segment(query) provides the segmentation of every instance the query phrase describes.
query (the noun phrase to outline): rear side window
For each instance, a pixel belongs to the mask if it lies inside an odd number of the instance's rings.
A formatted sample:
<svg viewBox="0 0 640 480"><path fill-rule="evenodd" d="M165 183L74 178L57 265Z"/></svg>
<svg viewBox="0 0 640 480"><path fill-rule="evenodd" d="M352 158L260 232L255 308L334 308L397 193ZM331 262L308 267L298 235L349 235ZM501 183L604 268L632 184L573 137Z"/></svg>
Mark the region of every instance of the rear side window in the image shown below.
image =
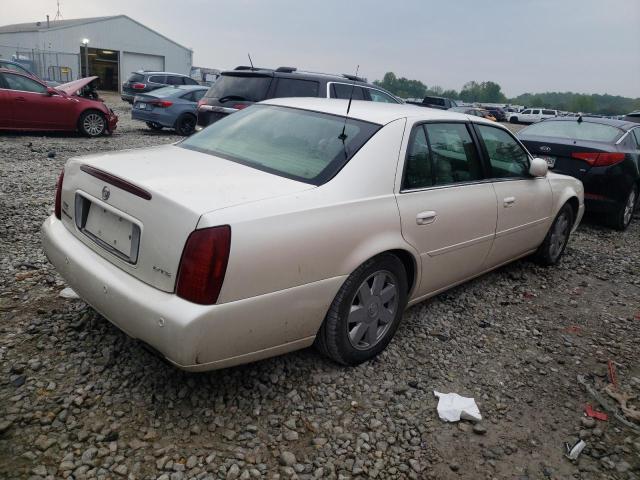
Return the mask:
<svg viewBox="0 0 640 480"><path fill-rule="evenodd" d="M529 167L529 157L525 151L514 138L502 129L489 126L476 124L476 125L487 151L492 170L491 176L494 178L526 177Z"/></svg>
<svg viewBox="0 0 640 480"><path fill-rule="evenodd" d="M137 82L143 82L144 80L144 75L136 73L133 73L128 79L128 81L132 83Z"/></svg>
<svg viewBox="0 0 640 480"><path fill-rule="evenodd" d="M532 112L531 113L535 115L540 114L540 110L532 110Z"/></svg>
<svg viewBox="0 0 640 480"><path fill-rule="evenodd" d="M8 89L28 92L39 93L46 93L46 87L35 81L29 78L19 75L4 73L6 74L1 74L4 79L6 85Z"/></svg>
<svg viewBox="0 0 640 480"><path fill-rule="evenodd" d="M531 110L527 109L521 112L523 114L531 114Z"/></svg>
<svg viewBox="0 0 640 480"><path fill-rule="evenodd" d="M346 99L351 98L352 90L353 88L353 100L365 100L364 90L360 87L347 84L336 83L332 83L330 91L331 95L331 98Z"/></svg>
<svg viewBox="0 0 640 480"><path fill-rule="evenodd" d="M286 78L278 78L276 88L274 95L276 98L287 97L318 97L319 86L318 82L314 81Z"/></svg>
<svg viewBox="0 0 640 480"><path fill-rule="evenodd" d="M632 133L635 138L636 146L637 149L640 149L640 128L636 128L632 130Z"/></svg>
<svg viewBox="0 0 640 480"><path fill-rule="evenodd" d="M184 78L179 76L167 76L166 79L166 83L169 85L183 85L184 83Z"/></svg>
<svg viewBox="0 0 640 480"><path fill-rule="evenodd" d="M413 135L410 141L407 154L406 166L403 189L415 189L429 187L433 185L433 181L431 167L431 158L425 132L424 127L421 125L414 130Z"/></svg>
<svg viewBox="0 0 640 480"><path fill-rule="evenodd" d="M518 135L527 136L539 136L578 140L597 141L611 143L620 137L624 131L610 125L601 124L584 121L580 122L576 121L566 121L558 120L554 121L546 120L546 121L532 125L522 130Z"/></svg>
<svg viewBox="0 0 640 480"><path fill-rule="evenodd" d="M203 98L206 92L206 90L197 90L193 92L193 98L196 102Z"/></svg>
<svg viewBox="0 0 640 480"><path fill-rule="evenodd" d="M214 155L264 171L303 182L319 185L331 179L350 159L381 127L371 123L349 118L345 123L345 117L270 105L253 105L218 121L182 142L179 146ZM344 128L345 137L341 136Z"/></svg>
<svg viewBox="0 0 640 480"><path fill-rule="evenodd" d="M423 101L428 104L440 106L444 107L445 105L445 99L441 98L433 97L425 97Z"/></svg>
<svg viewBox="0 0 640 480"><path fill-rule="evenodd" d="M372 101L376 102L391 103L398 103L396 99L385 93L381 91L373 89L367 89L367 90Z"/></svg>
<svg viewBox="0 0 640 480"><path fill-rule="evenodd" d="M151 82L161 84L166 84L167 82L167 77L164 75L153 75L149 77L149 82Z"/></svg>
<svg viewBox="0 0 640 480"><path fill-rule="evenodd" d="M542 110L542 113L546 115L555 115L555 111L551 110Z"/></svg>
<svg viewBox="0 0 640 480"><path fill-rule="evenodd" d="M233 97L233 100L258 102L265 99L273 77L261 75L228 75L222 74L206 94L206 98L218 98Z"/></svg>

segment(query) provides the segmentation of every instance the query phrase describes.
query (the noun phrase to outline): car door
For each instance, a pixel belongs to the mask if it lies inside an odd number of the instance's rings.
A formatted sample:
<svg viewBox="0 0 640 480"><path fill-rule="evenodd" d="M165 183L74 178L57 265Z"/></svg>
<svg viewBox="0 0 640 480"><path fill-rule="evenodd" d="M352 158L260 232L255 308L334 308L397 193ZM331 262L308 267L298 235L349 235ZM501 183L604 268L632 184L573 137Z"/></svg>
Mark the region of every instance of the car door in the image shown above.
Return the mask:
<svg viewBox="0 0 640 480"><path fill-rule="evenodd" d="M485 259L490 250L495 232L497 209L496 197L490 182L486 181L477 146L472 139L469 123L461 122L432 122L414 124L406 150L406 154L400 191L397 195L403 237L420 253L422 272L421 282L416 291L418 297L433 293L480 273Z"/></svg>
<svg viewBox="0 0 640 480"><path fill-rule="evenodd" d="M68 111L71 107L68 98L62 94L50 95L47 91L47 87L31 78L17 74L6 72L1 74L7 88L6 92L13 110L13 122L16 127L28 129L50 129L61 128L68 123Z"/></svg>
<svg viewBox="0 0 640 480"><path fill-rule="evenodd" d="M524 123L529 122L530 122L531 114L531 109L525 109L517 115L519 121Z"/></svg>
<svg viewBox="0 0 640 480"><path fill-rule="evenodd" d="M12 105L8 91L5 86L4 80L0 74L0 128L10 128L14 126L13 114L13 110Z"/></svg>
<svg viewBox="0 0 640 480"><path fill-rule="evenodd" d="M488 268L507 262L535 249L541 244L551 224L552 200L551 188L547 178L532 177L529 173L530 158L527 152L515 138L505 129L483 124L474 124L484 155L487 161L497 202L497 223L495 239L490 253L484 265Z"/></svg>

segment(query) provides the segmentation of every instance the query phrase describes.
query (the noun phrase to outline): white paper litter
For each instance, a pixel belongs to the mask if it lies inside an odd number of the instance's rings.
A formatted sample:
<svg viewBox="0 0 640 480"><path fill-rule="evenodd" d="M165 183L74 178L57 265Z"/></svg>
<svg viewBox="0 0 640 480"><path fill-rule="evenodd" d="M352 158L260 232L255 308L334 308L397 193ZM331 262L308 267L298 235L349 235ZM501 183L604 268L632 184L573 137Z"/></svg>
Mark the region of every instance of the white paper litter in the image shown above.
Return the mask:
<svg viewBox="0 0 640 480"><path fill-rule="evenodd" d="M434 390L434 395L439 398L437 409L438 414L441 419L447 422L455 422L460 420L481 421L482 419L479 409L473 398L463 397L455 393L444 394Z"/></svg>
<svg viewBox="0 0 640 480"><path fill-rule="evenodd" d="M582 440L578 441L573 447L570 447L567 443L566 447L567 451L566 455L567 457L568 458L572 460L576 460L580 455L583 450L586 446L586 443Z"/></svg>
<svg viewBox="0 0 640 480"><path fill-rule="evenodd" d="M80 298L78 294L72 289L68 287L67 287L60 291L59 296L66 299L78 299Z"/></svg>

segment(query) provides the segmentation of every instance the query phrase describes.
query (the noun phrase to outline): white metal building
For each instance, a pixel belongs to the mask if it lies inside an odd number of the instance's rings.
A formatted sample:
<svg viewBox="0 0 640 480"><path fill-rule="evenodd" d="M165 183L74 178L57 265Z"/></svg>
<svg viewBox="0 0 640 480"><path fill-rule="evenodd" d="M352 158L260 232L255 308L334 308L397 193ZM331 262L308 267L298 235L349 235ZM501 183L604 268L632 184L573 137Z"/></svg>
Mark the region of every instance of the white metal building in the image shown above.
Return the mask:
<svg viewBox="0 0 640 480"><path fill-rule="evenodd" d="M29 65L33 71L43 78L64 81L86 76L85 57L89 60L89 74L100 76L102 89L119 90L131 72L142 69L174 72L189 75L192 64L192 50L185 47L125 15L116 16L37 22L0 26L0 58L18 60ZM88 40L88 48L85 52L83 40Z"/></svg>

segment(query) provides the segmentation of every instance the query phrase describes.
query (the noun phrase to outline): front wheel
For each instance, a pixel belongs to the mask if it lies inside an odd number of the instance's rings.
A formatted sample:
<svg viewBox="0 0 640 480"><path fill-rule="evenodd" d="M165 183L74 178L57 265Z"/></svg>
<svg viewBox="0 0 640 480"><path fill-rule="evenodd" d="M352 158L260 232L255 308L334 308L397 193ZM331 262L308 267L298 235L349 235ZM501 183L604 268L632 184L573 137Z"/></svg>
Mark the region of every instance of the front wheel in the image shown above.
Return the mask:
<svg viewBox="0 0 640 480"><path fill-rule="evenodd" d="M517 124L518 122L518 118L514 116L512 116L511 118L510 116L509 122L513 124Z"/></svg>
<svg viewBox="0 0 640 480"><path fill-rule="evenodd" d="M564 251L569 239L574 220L574 215L572 207L568 204L565 204L558 213L546 236L544 241L538 249L534 256L535 260L542 265L549 266L558 263Z"/></svg>
<svg viewBox="0 0 640 480"><path fill-rule="evenodd" d="M402 263L395 255L383 254L368 260L349 276L336 296L317 335L315 345L324 355L341 364L355 366L378 355L389 344L400 322L407 300L407 282L405 269Z"/></svg>
<svg viewBox="0 0 640 480"><path fill-rule="evenodd" d="M82 113L78 123L80 132L87 137L96 137L102 135L107 129L107 123L103 114L99 112L90 110Z"/></svg>
<svg viewBox="0 0 640 480"><path fill-rule="evenodd" d="M610 223L613 228L623 231L630 225L638 200L638 187L634 185L628 195L624 206L620 207L613 215L610 219Z"/></svg>

